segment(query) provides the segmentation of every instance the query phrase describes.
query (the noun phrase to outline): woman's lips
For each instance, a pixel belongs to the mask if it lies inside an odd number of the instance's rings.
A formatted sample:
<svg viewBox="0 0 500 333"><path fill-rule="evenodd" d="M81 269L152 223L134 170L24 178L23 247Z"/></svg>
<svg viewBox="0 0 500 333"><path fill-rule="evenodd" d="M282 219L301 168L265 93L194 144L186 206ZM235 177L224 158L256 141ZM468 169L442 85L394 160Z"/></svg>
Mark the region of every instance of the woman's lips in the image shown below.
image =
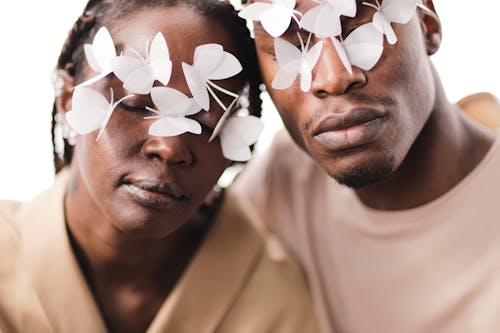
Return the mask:
<svg viewBox="0 0 500 333"><path fill-rule="evenodd" d="M378 136L385 126L386 116L380 111L369 109L356 109L340 115L331 116L321 121L313 132L313 138L324 147L329 150L339 150L351 148L367 144L376 140Z"/></svg>
<svg viewBox="0 0 500 333"><path fill-rule="evenodd" d="M184 204L188 198L184 191L179 186L174 183L164 183L152 180L141 180L139 181L132 181L122 184L132 198L132 199L141 205L146 207L165 210L169 209L180 204Z"/></svg>

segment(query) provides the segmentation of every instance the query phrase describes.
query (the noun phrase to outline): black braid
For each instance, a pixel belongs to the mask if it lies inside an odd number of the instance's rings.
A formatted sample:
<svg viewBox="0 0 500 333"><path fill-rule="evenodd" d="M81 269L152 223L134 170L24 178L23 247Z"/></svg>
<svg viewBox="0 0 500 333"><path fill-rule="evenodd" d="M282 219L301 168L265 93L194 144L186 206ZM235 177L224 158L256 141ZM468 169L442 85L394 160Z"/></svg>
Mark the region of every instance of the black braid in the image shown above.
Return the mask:
<svg viewBox="0 0 500 333"><path fill-rule="evenodd" d="M232 5L228 1L214 0L114 0L90 0L83 13L76 22L69 34L59 58L57 68L64 70L78 82L79 76L83 73L84 57L83 45L91 40L97 31L105 22L109 25L115 21L142 8L162 6L171 7L180 4L185 4L204 16L213 18L225 26L232 35L237 47L237 57L243 65L243 76L249 87L249 110L250 114L260 117L261 111L260 86L262 82L257 60L254 43L246 26L246 22L238 16ZM56 173L71 163L73 150L68 141L64 138L64 157L58 156L55 147L56 106L54 102L51 128L54 153L54 162Z"/></svg>

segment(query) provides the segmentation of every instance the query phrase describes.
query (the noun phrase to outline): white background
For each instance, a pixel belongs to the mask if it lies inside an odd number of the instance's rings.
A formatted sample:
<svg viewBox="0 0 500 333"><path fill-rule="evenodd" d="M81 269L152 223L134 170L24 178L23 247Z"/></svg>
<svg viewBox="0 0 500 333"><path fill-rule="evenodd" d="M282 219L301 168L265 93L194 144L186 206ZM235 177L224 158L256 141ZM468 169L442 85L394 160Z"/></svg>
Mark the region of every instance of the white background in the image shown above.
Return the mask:
<svg viewBox="0 0 500 333"><path fill-rule="evenodd" d="M0 104L0 198L27 200L51 184L53 172L50 127L53 93L50 81L51 71L54 66L67 33L87 2L83 0L60 0L32 1L13 1L0 12L0 39L2 43L0 89L2 98ZM489 91L500 97L500 2L489 0L477 0L473 2L462 0L434 0L442 21L444 33L442 48L433 59L440 73L450 99L454 102L461 97L474 92ZM264 142L268 141L273 131L280 124L277 115L272 110L265 115L265 121L272 124L264 135ZM270 102L266 101L265 108L272 109Z"/></svg>

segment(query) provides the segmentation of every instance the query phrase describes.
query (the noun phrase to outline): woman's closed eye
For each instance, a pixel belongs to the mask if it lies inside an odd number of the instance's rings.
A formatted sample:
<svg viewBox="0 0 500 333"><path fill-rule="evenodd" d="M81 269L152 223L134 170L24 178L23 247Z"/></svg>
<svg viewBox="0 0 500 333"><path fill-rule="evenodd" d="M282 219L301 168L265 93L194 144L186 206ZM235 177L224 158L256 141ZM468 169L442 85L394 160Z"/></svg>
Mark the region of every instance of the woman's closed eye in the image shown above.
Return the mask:
<svg viewBox="0 0 500 333"><path fill-rule="evenodd" d="M144 105L140 106L137 106L133 105L123 102L121 102L118 106L124 110L131 112L142 113L148 113L151 111L148 111Z"/></svg>

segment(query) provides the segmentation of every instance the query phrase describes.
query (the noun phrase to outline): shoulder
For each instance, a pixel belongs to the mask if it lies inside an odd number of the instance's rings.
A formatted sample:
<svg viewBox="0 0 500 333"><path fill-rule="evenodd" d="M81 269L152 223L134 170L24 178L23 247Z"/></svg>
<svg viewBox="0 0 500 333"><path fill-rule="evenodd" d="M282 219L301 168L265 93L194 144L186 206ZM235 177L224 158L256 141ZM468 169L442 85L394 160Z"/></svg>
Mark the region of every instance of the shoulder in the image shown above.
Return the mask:
<svg viewBox="0 0 500 333"><path fill-rule="evenodd" d="M493 94L487 93L476 93L463 98L457 102L457 106L463 110L472 119L485 126L492 129L496 129L500 127L500 101Z"/></svg>
<svg viewBox="0 0 500 333"><path fill-rule="evenodd" d="M16 250L20 238L19 231L19 227L16 221L16 216L22 206L21 202L1 200L0 203L0 251L2 258L0 261L0 277L4 266L7 264L8 258L12 257L12 252Z"/></svg>
<svg viewBox="0 0 500 333"><path fill-rule="evenodd" d="M318 331L313 303L305 274L293 256L289 254L279 241L271 234L261 228L256 216L241 202L234 198L232 198L233 205L238 205L238 209L244 214L251 231L259 240L259 250L253 261L245 281L221 328L221 332L229 332L237 326L240 332L265 332L270 331L278 333L309 332L314 332ZM241 328L241 323L245 323L245 327Z"/></svg>

